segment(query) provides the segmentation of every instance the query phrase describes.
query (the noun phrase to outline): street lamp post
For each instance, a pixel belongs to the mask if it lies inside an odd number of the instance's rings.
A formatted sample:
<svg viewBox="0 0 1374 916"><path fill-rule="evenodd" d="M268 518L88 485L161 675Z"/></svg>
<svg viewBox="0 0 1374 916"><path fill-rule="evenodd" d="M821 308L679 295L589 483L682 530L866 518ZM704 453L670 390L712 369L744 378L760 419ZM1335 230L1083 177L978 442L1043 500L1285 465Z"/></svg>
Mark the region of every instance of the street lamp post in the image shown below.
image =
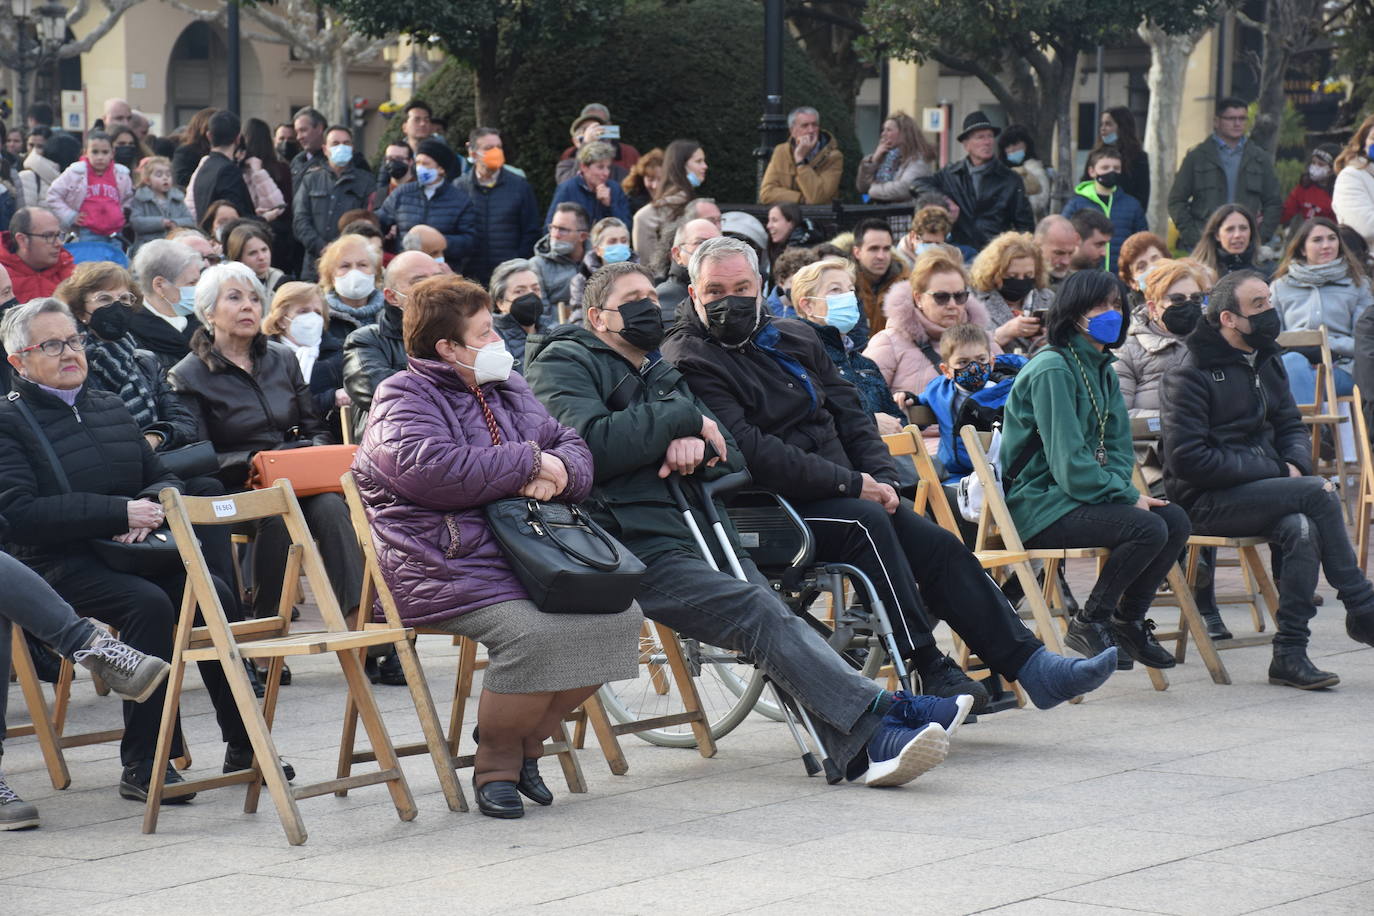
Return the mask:
<svg viewBox="0 0 1374 916"><path fill-rule="evenodd" d="M11 12L15 20L16 36L16 70L18 74L21 109L20 118L27 116L29 89L29 76L41 63L44 56L51 54L65 41L67 25L66 19L67 11L60 3L52 2L37 4L32 0L11 0Z"/></svg>
<svg viewBox="0 0 1374 916"><path fill-rule="evenodd" d="M755 153L758 160L758 182L760 186L772 151L785 135L785 120L782 108L783 78L782 54L783 50L784 20L783 0L765 0L764 19L764 109L760 124L760 146Z"/></svg>

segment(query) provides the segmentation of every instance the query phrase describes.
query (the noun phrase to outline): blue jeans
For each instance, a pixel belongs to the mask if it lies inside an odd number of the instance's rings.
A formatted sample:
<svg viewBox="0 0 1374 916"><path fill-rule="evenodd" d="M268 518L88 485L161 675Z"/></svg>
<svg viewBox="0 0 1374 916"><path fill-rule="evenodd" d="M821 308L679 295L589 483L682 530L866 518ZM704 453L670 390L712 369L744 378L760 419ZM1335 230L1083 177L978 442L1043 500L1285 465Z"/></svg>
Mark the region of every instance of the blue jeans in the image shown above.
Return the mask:
<svg viewBox="0 0 1374 916"><path fill-rule="evenodd" d="M1157 591L1173 564L1177 563L1191 532L1188 515L1177 505L1170 503L1145 511L1132 505L1116 504L1080 505L1025 542L1027 547L1045 549L1107 547L1111 552L1082 610L1083 617L1090 620L1104 620L1114 613L1121 620L1141 620L1146 616Z"/></svg>
<svg viewBox="0 0 1374 916"><path fill-rule="evenodd" d="M1290 389L1297 404L1313 404L1316 399L1316 369L1301 352L1286 352L1281 358L1288 375ZM1347 396L1353 393L1354 379L1350 374L1340 367L1334 367L1333 376L1337 396Z"/></svg>

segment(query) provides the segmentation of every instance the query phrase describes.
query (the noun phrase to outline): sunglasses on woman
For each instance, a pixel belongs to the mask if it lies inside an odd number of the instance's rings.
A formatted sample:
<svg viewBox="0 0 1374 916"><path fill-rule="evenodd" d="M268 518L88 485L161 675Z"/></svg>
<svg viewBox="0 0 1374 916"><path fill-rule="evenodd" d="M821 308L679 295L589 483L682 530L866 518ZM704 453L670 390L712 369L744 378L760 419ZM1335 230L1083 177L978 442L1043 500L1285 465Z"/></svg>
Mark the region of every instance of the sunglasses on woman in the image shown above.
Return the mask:
<svg viewBox="0 0 1374 916"><path fill-rule="evenodd" d="M1178 306L1188 304L1200 307L1206 305L1208 301L1207 295L1202 293L1186 294L1174 293L1167 296L1171 305Z"/></svg>
<svg viewBox="0 0 1374 916"><path fill-rule="evenodd" d="M949 304L952 298L956 305L961 305L965 304L970 294L969 289L965 289L955 292L927 292L926 294L930 296L936 304L943 307Z"/></svg>

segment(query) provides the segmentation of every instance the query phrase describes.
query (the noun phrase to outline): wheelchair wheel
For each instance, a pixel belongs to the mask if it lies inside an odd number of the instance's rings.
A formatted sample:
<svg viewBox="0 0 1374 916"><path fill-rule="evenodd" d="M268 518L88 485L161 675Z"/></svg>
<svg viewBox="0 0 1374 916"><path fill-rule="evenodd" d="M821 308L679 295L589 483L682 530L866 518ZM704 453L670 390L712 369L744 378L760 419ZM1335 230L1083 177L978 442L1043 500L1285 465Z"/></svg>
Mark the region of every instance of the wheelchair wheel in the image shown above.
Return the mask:
<svg viewBox="0 0 1374 916"><path fill-rule="evenodd" d="M771 701L759 701L765 684L762 672L731 651L705 645L692 640L681 640L683 655L696 687L713 738L720 738L735 728L754 710L780 719L781 713ZM640 662L645 667L638 679L608 683L600 688L599 694L610 718L618 724L683 712L683 701L675 683L656 627L646 623L640 637ZM641 739L659 746L688 748L696 746L697 742L690 724L679 724L634 733Z"/></svg>

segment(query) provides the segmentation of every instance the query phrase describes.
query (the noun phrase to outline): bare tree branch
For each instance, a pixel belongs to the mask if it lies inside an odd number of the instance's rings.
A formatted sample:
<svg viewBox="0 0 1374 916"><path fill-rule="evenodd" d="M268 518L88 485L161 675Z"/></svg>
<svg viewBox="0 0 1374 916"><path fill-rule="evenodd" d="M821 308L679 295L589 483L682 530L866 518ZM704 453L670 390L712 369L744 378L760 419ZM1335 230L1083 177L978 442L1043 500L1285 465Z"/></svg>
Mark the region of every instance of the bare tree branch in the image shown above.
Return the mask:
<svg viewBox="0 0 1374 916"><path fill-rule="evenodd" d="M74 57L87 52L110 31L126 11L143 0L103 0L107 12L104 19L86 36L78 41L68 42L58 48L56 56L63 59ZM74 9L68 13L67 23L76 21L72 16L78 11Z"/></svg>

